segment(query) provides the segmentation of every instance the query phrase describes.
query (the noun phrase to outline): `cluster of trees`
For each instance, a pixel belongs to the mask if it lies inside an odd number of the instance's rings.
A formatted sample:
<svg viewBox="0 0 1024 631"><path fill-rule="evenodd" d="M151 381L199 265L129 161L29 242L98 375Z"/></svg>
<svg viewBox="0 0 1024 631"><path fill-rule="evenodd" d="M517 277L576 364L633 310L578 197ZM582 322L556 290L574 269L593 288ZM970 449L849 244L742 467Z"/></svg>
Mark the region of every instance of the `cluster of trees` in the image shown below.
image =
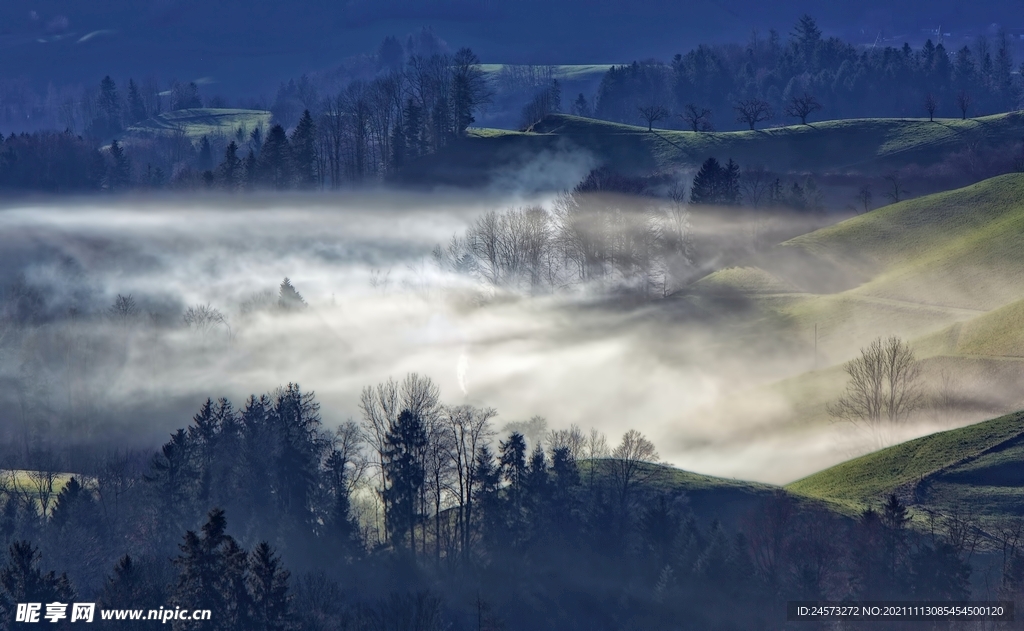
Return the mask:
<svg viewBox="0 0 1024 631"><path fill-rule="evenodd" d="M436 151L461 136L474 121L476 111L491 99L492 92L483 74L478 57L467 47L452 53L411 54L403 63L400 44L396 53L389 56L390 61L372 81L354 80L335 94L325 94L308 82L302 91L302 102L311 119L312 143L310 147L315 182L322 187L337 188L347 181L362 181L369 178L382 178L416 158Z"/></svg>
<svg viewBox="0 0 1024 631"><path fill-rule="evenodd" d="M596 170L571 192L558 196L551 211L540 207L520 208L489 212L476 220L462 237L454 236L449 243L434 249L434 260L445 270L471 275L495 287L533 292L541 292L581 284L602 283L631 288L646 296L661 296L684 284L695 272L690 217L681 192L667 200L650 197L645 180L618 176L606 170Z"/></svg>
<svg viewBox="0 0 1024 631"><path fill-rule="evenodd" d="M714 503L700 507L673 486L652 442L631 429L612 450L601 433L576 428L547 432L542 420L509 425L498 441L493 409L442 403L436 385L427 377L413 374L363 389L359 420L327 430L314 397L292 384L268 395L252 396L237 410L226 399L205 402L191 422L152 455L124 453L96 459L59 488L56 463L37 460L32 483L8 474L0 488L0 609L7 621L14 602L84 599L108 608L204 607L214 613L203 629L422 629L677 628L681 619L699 628L777 629L786 599L882 599L959 600L969 597L970 562L983 532L979 523L962 514L936 515L927 535L911 529L908 508L896 495L852 520L796 501L781 490L749 501L740 519ZM1007 530L1002 594L1019 598L1024 576L1018 525Z"/></svg>
<svg viewBox="0 0 1024 631"><path fill-rule="evenodd" d="M461 136L474 120L475 112L491 99L492 92L479 67L479 59L467 47L449 55L436 46L410 45L410 51L429 50L429 54L406 54L399 43L395 55L381 48L388 60L371 79L354 79L333 93L306 77L283 86L273 107L277 123L268 129L239 129L230 137L187 138L183 129L169 135L106 144L129 126L164 110L225 106L222 100L203 100L195 83L173 82L170 90L162 92L153 80L141 84L130 78L123 87L107 75L96 89L65 99L58 127L66 131L0 136L0 189L56 193L139 188L267 188L280 189L337 188L346 183L380 179L412 160L435 151ZM300 115L291 114L298 104Z"/></svg>
<svg viewBox="0 0 1024 631"><path fill-rule="evenodd" d="M436 53L427 57L415 55L369 81L355 80L333 95L322 94L311 81L301 81L293 87L306 107L290 132L280 121L268 129L237 130L233 138L201 138L195 144L182 137L128 143L129 180L138 187L159 187L169 183L180 188L219 188L229 190L260 188L286 189L339 188L345 184L382 179L412 160L434 152L463 135L474 120L474 113L491 98L491 91L479 67L479 60L469 48L463 48L452 55ZM223 157L215 164L217 151L223 151ZM148 145L161 144L155 152Z"/></svg>
<svg viewBox="0 0 1024 631"><path fill-rule="evenodd" d="M786 119L804 123L817 112L831 118L955 115L961 117L1011 110L1019 106L1022 87L1013 56L1012 45L1005 31L995 38L979 37L975 44L948 51L944 44L927 41L921 49L886 47L858 47L833 37L825 39L812 17L806 15L797 22L787 41L773 29L764 39L755 32L747 45L702 45L684 55L676 55L670 63L648 60L611 68L599 86L594 114L598 118L628 123L665 121L665 126L706 132L713 129L750 128L768 120Z"/></svg>

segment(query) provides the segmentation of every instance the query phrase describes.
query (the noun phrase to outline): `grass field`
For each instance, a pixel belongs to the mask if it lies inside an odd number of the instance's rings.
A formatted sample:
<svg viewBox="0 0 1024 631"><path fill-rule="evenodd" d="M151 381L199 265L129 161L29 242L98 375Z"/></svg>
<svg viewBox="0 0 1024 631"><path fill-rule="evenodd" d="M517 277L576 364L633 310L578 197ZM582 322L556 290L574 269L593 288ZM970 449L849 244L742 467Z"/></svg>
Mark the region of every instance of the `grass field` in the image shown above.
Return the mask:
<svg viewBox="0 0 1024 631"><path fill-rule="evenodd" d="M240 127L246 136L257 127L269 128L271 113L267 111L235 109L196 108L161 113L126 129L126 135L130 137L150 137L183 133L192 140L196 140L205 135L233 137Z"/></svg>
<svg viewBox="0 0 1024 631"><path fill-rule="evenodd" d="M1024 455L1024 413L1016 413L958 429L937 433L881 450L838 465L787 485L785 489L796 494L831 502L850 510L858 510L879 505L888 493L897 492L919 508L950 510L957 507L970 509L978 516L997 517L1024 512L1024 468L1020 464Z"/></svg>
<svg viewBox="0 0 1024 631"><path fill-rule="evenodd" d="M748 417L752 426L797 432L832 431L826 405L840 396L847 381L842 365L877 336L897 335L909 341L921 363L926 406L918 413L916 433L983 419L1024 408L1024 175L1010 174L961 189L895 204L789 240L740 266L720 270L698 281L678 297L691 300L709 296L730 296L748 306L750 323L762 337L788 342L795 371L774 382L757 386L707 412L721 418ZM743 401L772 401L755 415ZM937 403L944 391L955 401L951 407Z"/></svg>
<svg viewBox="0 0 1024 631"><path fill-rule="evenodd" d="M599 82L606 72L611 68L613 64L582 64L578 65L551 65L553 78L562 81L592 81ZM505 64L483 64L479 66L486 76L491 77L499 73Z"/></svg>
<svg viewBox="0 0 1024 631"><path fill-rule="evenodd" d="M1008 306L1024 298L1024 175L1010 173L961 189L894 204L787 241L740 267L717 271L694 284L688 292L732 293L747 296L765 312L773 314L788 333L805 337L817 324L820 348L831 361L840 361L876 335L896 334L909 338L952 335L947 328L960 323L958 346L941 353L1024 356L1024 340L1018 332L1024 321L1024 304Z"/></svg>
<svg viewBox="0 0 1024 631"><path fill-rule="evenodd" d="M446 184L466 182L446 174L457 173L459 178L479 178L546 152L580 150L588 152L600 163L624 173L646 174L693 168L711 156L724 160L732 158L745 167L761 165L782 173L835 173L877 176L911 165L927 167L971 146L981 153L1009 144L1024 135L1024 113L1010 113L970 119L848 119L746 131L701 133L662 130L595 120L554 113L533 126L530 134L511 135L498 130L477 129L466 139L409 168L402 176L410 182L437 181Z"/></svg>

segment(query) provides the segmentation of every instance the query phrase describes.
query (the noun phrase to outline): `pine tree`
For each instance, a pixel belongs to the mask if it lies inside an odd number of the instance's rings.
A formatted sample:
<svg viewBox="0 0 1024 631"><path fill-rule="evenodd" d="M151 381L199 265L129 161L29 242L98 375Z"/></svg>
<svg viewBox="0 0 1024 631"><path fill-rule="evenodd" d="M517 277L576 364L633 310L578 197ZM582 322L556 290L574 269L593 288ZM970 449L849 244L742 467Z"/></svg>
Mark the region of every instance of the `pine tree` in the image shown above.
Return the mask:
<svg viewBox="0 0 1024 631"><path fill-rule="evenodd" d="M222 614L235 611L230 581L232 576L228 570L229 552L238 548L231 537L226 534L226 521L224 511L220 509L212 509L200 534L190 530L185 534L183 543L179 545L180 553L173 563L180 569L173 598L174 604L193 609L208 609ZM217 620L175 622L174 629L199 629L203 631L211 631L222 628Z"/></svg>
<svg viewBox="0 0 1024 631"><path fill-rule="evenodd" d="M317 183L316 160L316 133L315 124L308 108L303 114L291 137L291 143L296 179L299 188L306 189L313 189Z"/></svg>
<svg viewBox="0 0 1024 631"><path fill-rule="evenodd" d="M201 138L197 161L197 168L201 171L207 171L213 169L213 156L211 144L207 136L203 135Z"/></svg>
<svg viewBox="0 0 1024 631"><path fill-rule="evenodd" d="M424 132L423 109L412 99L408 99L405 106L403 114L404 128L403 126L404 143L407 158L416 158L426 153L426 141Z"/></svg>
<svg viewBox="0 0 1024 631"><path fill-rule="evenodd" d="M235 141L231 141L226 147L224 160L218 167L217 177L222 187L230 191L236 190L241 182L243 171L242 161L238 156L238 146Z"/></svg>
<svg viewBox="0 0 1024 631"><path fill-rule="evenodd" d="M58 495L50 515L50 524L59 529L63 528L73 516L77 516L87 511L93 500L88 491L84 490L76 477L72 476Z"/></svg>
<svg viewBox="0 0 1024 631"><path fill-rule="evenodd" d="M250 555L249 562L248 591L252 607L251 626L245 628L261 631L283 631L289 627L289 602L288 583L289 573L281 567L280 562L267 542L260 542Z"/></svg>
<svg viewBox="0 0 1024 631"><path fill-rule="evenodd" d="M301 295L291 282L287 276L282 282L279 289L279 294L278 305L281 310L286 311L298 311L306 308L307 304Z"/></svg>
<svg viewBox="0 0 1024 631"><path fill-rule="evenodd" d="M740 190L739 186L740 172L739 165L730 158L721 174L720 190L718 194L720 202L719 203L732 206L739 205L740 201Z"/></svg>
<svg viewBox="0 0 1024 631"><path fill-rule="evenodd" d="M153 559L139 560L125 554L116 564L112 575L105 581L99 597L99 605L101 609L118 609L131 608L156 609L167 604L168 599L162 563ZM145 629L155 629L160 627L162 623L154 621L139 623L139 627Z"/></svg>
<svg viewBox="0 0 1024 631"><path fill-rule="evenodd" d="M56 576L53 571L43 574L39 567L40 555L37 548L27 541L20 541L12 544L8 549L6 565L0 569L0 615L6 624L13 624L15 617L15 608L18 603L36 602L41 603L56 602L69 603L74 600L75 594L66 575Z"/></svg>
<svg viewBox="0 0 1024 631"><path fill-rule="evenodd" d="M409 551L416 556L415 526L418 522L419 496L425 480L423 452L428 440L422 417L408 410L403 410L387 432L384 439L384 473L387 485L383 493L388 512L385 519L392 545L404 548L406 537L409 542Z"/></svg>
<svg viewBox="0 0 1024 631"><path fill-rule="evenodd" d="M489 548L499 542L505 531L505 520L500 500L499 492L501 477L501 469L495 458L493 453L487 445L483 445L478 449L474 459L474 486L471 490L474 498L474 505L481 518L484 539ZM471 542L473 537L468 537ZM470 522L469 527L474 526Z"/></svg>
<svg viewBox="0 0 1024 631"><path fill-rule="evenodd" d="M504 478L509 484L509 490L514 506L518 508L521 503L521 498L526 476L526 445L525 438L518 432L513 432L506 441L499 441L501 471Z"/></svg>
<svg viewBox="0 0 1024 631"><path fill-rule="evenodd" d="M100 87L100 93L98 97L98 106L102 117L100 125L102 129L102 136L108 136L118 133L121 129L120 121L121 119L121 100L117 90L116 84L110 76L105 76L101 82Z"/></svg>
<svg viewBox="0 0 1024 631"><path fill-rule="evenodd" d="M131 178L131 168L130 161L119 143L115 138L110 145L110 154L112 159L112 163L108 178L108 185L111 190L121 190L129 187Z"/></svg>
<svg viewBox="0 0 1024 631"><path fill-rule="evenodd" d="M721 180L722 168L719 162L714 157L709 157L703 164L694 178L691 188L691 198L690 200L692 204L714 204L718 202L717 192L718 186L718 182Z"/></svg>
<svg viewBox="0 0 1024 631"><path fill-rule="evenodd" d="M144 120L148 116L145 103L142 97L138 86L133 79L129 79L127 93L128 119L131 124Z"/></svg>
<svg viewBox="0 0 1024 631"><path fill-rule="evenodd" d="M281 125L274 125L268 134L259 152L258 167L260 180L279 190L285 190L291 187L293 180L294 167L292 150L284 129Z"/></svg>
<svg viewBox="0 0 1024 631"><path fill-rule="evenodd" d="M572 105L571 113L576 116L588 118L592 116L592 112L589 103L583 93L579 93Z"/></svg>
<svg viewBox="0 0 1024 631"><path fill-rule="evenodd" d="M258 176L258 160L251 146L243 164L243 181L245 188L250 189L254 188L256 184Z"/></svg>

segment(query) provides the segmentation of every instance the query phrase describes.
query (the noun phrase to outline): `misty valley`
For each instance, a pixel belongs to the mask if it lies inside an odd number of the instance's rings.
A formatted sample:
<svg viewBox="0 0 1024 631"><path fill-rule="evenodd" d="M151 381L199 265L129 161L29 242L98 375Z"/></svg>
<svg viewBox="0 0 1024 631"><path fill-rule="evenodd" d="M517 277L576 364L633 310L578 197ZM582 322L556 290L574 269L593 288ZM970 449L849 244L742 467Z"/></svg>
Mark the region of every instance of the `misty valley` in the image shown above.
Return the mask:
<svg viewBox="0 0 1024 631"><path fill-rule="evenodd" d="M277 9L273 51L224 47L255 26L241 18L199 57L165 41L171 34L212 40L182 21L200 8L175 0L127 9L114 0L86 13L61 3L0 13L0 199L0 630L79 627L221 631L736 631L796 629L1014 629L1024 613L1024 128L1023 33L997 23L1008 7L984 1L971 16L939 2L933 24L905 6L823 8L820 22L790 1L740 17L733 3L692 16L705 37L630 36L603 48L580 33L531 57L503 31L524 17L503 3L348 3L341 11L306 1L325 29L366 31L350 42L316 45L308 23ZM607 64L595 54L623 48L656 56ZM530 15L539 37L576 4L559 0L549 23ZM588 32L618 11L602 5L579 26ZM650 1L651 20L674 10Z"/></svg>

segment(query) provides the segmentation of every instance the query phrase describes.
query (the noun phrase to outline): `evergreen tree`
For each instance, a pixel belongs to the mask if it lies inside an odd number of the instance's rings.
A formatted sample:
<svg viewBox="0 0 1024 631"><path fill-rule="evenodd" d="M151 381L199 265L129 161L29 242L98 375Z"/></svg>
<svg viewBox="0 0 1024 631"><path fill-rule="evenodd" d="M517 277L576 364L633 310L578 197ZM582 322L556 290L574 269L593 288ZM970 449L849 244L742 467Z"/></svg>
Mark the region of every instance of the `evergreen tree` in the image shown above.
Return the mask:
<svg viewBox="0 0 1024 631"><path fill-rule="evenodd" d="M251 625L244 628L256 631L284 631L289 628L289 602L288 583L289 573L281 567L280 562L267 542L260 542L249 557L248 590L252 608Z"/></svg>
<svg viewBox="0 0 1024 631"><path fill-rule="evenodd" d="M404 145L407 158L415 158L427 152L422 107L410 98L406 103L403 114L403 124Z"/></svg>
<svg viewBox="0 0 1024 631"><path fill-rule="evenodd" d="M294 179L294 170L292 150L284 129L281 125L274 125L268 134L259 152L258 169L260 181L265 183L278 190L284 190L290 188Z"/></svg>
<svg viewBox="0 0 1024 631"><path fill-rule="evenodd" d="M101 82L97 103L99 111L99 118L94 122L95 134L101 137L108 137L121 131L121 99L114 81L110 76L105 76Z"/></svg>
<svg viewBox="0 0 1024 631"><path fill-rule="evenodd" d="M218 168L217 176L220 183L225 189L232 191L236 190L239 186L241 182L243 174L243 166L242 161L238 156L238 146L235 141L231 141L226 147L224 159Z"/></svg>
<svg viewBox="0 0 1024 631"><path fill-rule="evenodd" d="M397 547L403 548L408 537L410 551L414 557L416 550L415 528L419 520L419 505L420 493L425 481L425 470L423 452L428 440L423 420L418 414L408 410L403 410L389 428L384 438L383 466L387 485L383 492L387 513L385 519L390 541Z"/></svg>
<svg viewBox="0 0 1024 631"><path fill-rule="evenodd" d="M75 593L65 573L58 576L52 571L44 574L39 567L40 555L37 548L27 541L20 541L12 544L8 549L6 565L0 569L0 615L6 624L13 624L15 617L17 604L30 602L43 603L57 602L70 603L75 599Z"/></svg>
<svg viewBox="0 0 1024 631"><path fill-rule="evenodd" d="M258 176L258 160L251 146L242 166L243 170L242 175L245 188L250 189L255 188Z"/></svg>
<svg viewBox="0 0 1024 631"><path fill-rule="evenodd" d="M576 116L584 117L588 118L592 116L590 105L583 93L579 93L572 105L571 113Z"/></svg>
<svg viewBox="0 0 1024 631"><path fill-rule="evenodd" d="M161 563L153 559L137 559L125 554L116 564L112 574L104 583L98 602L100 609L125 609L129 608L156 609L167 604L168 598L165 573ZM141 629L157 629L163 623L155 621L138 622ZM111 623L108 628L114 629L124 623Z"/></svg>
<svg viewBox="0 0 1024 631"><path fill-rule="evenodd" d="M317 182L316 153L316 130L314 121L308 109L304 111L291 137L291 144L297 183L300 189L311 189L315 187Z"/></svg>
<svg viewBox="0 0 1024 631"><path fill-rule="evenodd" d="M278 307L284 311L298 311L306 308L307 304L301 295L291 282L287 276L282 282L279 289Z"/></svg>
<svg viewBox="0 0 1024 631"><path fill-rule="evenodd" d="M713 156L704 162L695 177L691 189L691 203L695 204L718 205L738 205L740 201L739 178L740 174L738 166L731 158L724 167Z"/></svg>
<svg viewBox="0 0 1024 631"><path fill-rule="evenodd" d="M718 184L722 178L722 168L717 159L710 157L703 164L694 178L691 188L691 197L690 202L693 204L716 204L719 200L717 195L718 189Z"/></svg>
<svg viewBox="0 0 1024 631"><path fill-rule="evenodd" d="M183 543L179 545L180 553L174 562L179 572L173 598L174 604L191 609L208 609L223 616L228 612L236 612L237 593L231 593L231 576L228 565L229 558L227 553L237 546L232 538L226 534L226 521L224 511L220 509L212 509L199 534L190 530L185 534ZM203 631L221 630L221 622L217 620L200 621L175 622L174 629L199 629Z"/></svg>
<svg viewBox="0 0 1024 631"><path fill-rule="evenodd" d="M147 118L148 116L145 103L138 86L133 79L129 79L127 93L127 101L128 119L129 123L134 124Z"/></svg>
<svg viewBox="0 0 1024 631"><path fill-rule="evenodd" d="M201 171L210 171L213 167L213 156L211 144L207 136L203 135L200 140L197 162L197 168Z"/></svg>
<svg viewBox="0 0 1024 631"><path fill-rule="evenodd" d="M116 139L112 141L109 149L112 161L108 178L108 187L112 190L122 190L128 188L131 182L131 168L130 161L119 143Z"/></svg>

